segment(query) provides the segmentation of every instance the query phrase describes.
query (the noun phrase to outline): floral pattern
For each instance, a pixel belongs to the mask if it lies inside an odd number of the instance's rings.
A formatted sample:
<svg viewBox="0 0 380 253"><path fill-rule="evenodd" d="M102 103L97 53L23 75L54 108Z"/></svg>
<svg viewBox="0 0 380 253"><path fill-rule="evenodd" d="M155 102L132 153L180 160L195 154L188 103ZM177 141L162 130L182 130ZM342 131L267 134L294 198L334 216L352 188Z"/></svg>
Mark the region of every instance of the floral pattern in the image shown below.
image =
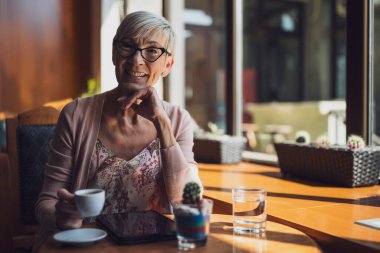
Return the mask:
<svg viewBox="0 0 380 253"><path fill-rule="evenodd" d="M165 208L164 193L165 195L164 185L162 181L162 173L160 165L159 152L159 140L155 139L145 148L138 154L129 161L117 157L98 139L96 143L96 152L93 154L97 156L99 166L94 177L89 183L88 187L95 188L103 188L106 192L106 199L103 214L128 212L135 210L155 210L159 212L164 212Z"/></svg>

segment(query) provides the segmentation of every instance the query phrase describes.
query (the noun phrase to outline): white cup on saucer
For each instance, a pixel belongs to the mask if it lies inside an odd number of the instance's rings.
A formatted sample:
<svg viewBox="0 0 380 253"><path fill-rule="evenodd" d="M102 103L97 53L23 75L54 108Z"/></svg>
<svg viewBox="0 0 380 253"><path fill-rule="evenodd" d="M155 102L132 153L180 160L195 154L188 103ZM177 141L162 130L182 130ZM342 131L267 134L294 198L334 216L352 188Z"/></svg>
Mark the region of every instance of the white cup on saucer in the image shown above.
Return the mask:
<svg viewBox="0 0 380 253"><path fill-rule="evenodd" d="M105 200L105 191L102 189L81 189L83 190L78 190L74 192L75 198L75 202L78 210L80 214L84 217L92 217L96 216L100 214L103 208Z"/></svg>

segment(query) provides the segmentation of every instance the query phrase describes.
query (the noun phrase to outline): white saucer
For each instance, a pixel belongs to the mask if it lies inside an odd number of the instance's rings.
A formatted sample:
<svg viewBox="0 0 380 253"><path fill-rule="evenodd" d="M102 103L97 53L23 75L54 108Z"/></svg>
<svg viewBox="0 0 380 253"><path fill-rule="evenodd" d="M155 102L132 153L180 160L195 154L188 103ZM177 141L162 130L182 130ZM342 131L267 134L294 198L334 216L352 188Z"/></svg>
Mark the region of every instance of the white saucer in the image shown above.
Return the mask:
<svg viewBox="0 0 380 253"><path fill-rule="evenodd" d="M59 232L55 234L54 234L53 238L57 241L63 243L73 245L84 245L93 243L106 237L107 236L107 232L103 230L99 229L91 228L81 228L79 229L73 229Z"/></svg>

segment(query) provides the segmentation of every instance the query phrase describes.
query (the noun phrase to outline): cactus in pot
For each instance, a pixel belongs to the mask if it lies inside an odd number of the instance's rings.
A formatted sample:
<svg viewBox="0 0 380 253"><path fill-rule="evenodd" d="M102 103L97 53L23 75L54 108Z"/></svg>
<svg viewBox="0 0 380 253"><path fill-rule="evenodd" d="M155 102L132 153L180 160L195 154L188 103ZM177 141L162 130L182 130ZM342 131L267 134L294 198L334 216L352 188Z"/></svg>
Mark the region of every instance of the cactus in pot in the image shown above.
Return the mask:
<svg viewBox="0 0 380 253"><path fill-rule="evenodd" d="M364 148L365 146L365 144L364 139L357 135L352 135L348 137L347 143L347 147L350 149Z"/></svg>
<svg viewBox="0 0 380 253"><path fill-rule="evenodd" d="M298 143L303 144L310 144L310 139L311 141L310 134L306 131L302 131L304 130L296 132L296 137L295 141Z"/></svg>
<svg viewBox="0 0 380 253"><path fill-rule="evenodd" d="M209 231L210 218L212 210L212 201L208 199L202 199L201 194L201 186L195 182L189 182L184 187L181 201L176 201L174 204L173 209L175 217L177 229L177 236L180 249L186 249L201 246L206 244L207 238Z"/></svg>
<svg viewBox="0 0 380 253"><path fill-rule="evenodd" d="M318 137L316 141L317 146L322 147L328 147L330 146L330 142L328 137L326 135L322 135Z"/></svg>
<svg viewBox="0 0 380 253"><path fill-rule="evenodd" d="M201 191L200 187L197 183L193 182L190 182L186 184L184 188L182 197L183 199L183 203L188 204L195 204L199 202L200 200L200 195Z"/></svg>

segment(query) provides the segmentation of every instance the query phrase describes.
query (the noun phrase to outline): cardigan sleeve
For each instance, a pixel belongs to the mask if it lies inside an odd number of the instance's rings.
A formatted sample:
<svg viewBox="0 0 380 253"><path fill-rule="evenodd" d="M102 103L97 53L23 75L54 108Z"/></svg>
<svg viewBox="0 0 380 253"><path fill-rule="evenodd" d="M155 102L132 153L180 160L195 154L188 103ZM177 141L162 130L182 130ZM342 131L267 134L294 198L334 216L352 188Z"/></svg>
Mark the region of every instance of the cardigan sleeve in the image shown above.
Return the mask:
<svg viewBox="0 0 380 253"><path fill-rule="evenodd" d="M198 174L198 168L197 164L194 160L194 155L192 150L193 146L193 124L190 116L187 111L178 109L175 113L169 114L171 121L173 130L176 140L176 144L168 148L160 150L161 159L164 176L164 180L168 198L171 203L182 198L183 188L187 182L197 182L201 187L203 192L202 184Z"/></svg>
<svg viewBox="0 0 380 253"><path fill-rule="evenodd" d="M44 181L42 189L35 206L35 210L36 218L40 225L46 230L56 229L55 206L58 200L57 194L57 190L61 188L68 188L71 178L71 173L73 160L72 139L72 111L75 103L71 103L62 110L56 125L54 136L50 144L50 155L45 168L44 177Z"/></svg>

